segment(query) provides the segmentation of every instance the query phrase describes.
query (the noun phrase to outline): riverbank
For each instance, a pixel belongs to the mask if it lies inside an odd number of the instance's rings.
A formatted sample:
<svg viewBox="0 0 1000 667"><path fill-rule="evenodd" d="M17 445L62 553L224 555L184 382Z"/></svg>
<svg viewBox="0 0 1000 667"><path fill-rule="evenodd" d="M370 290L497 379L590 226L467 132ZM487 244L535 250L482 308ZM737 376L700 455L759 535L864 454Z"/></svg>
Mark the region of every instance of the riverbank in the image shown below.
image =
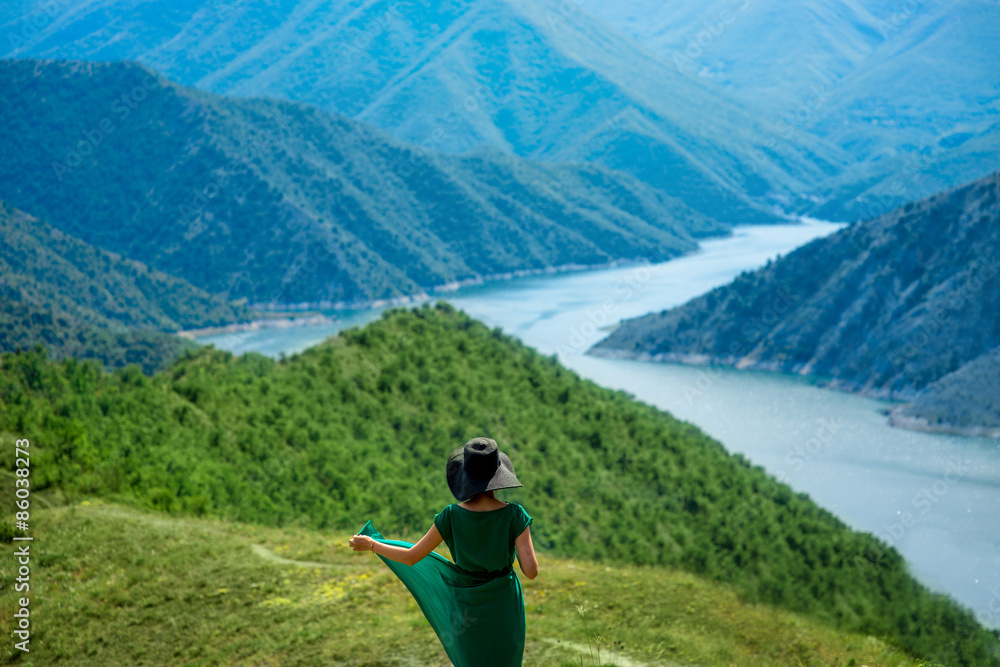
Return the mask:
<svg viewBox="0 0 1000 667"><path fill-rule="evenodd" d="M267 329L277 329L332 324L340 320L340 316L329 311L355 312L360 311L372 311L386 308L413 306L439 298L444 298L460 290L531 277L560 275L578 272L607 270L624 267L652 265L653 260L648 259L620 260L598 264L567 264L558 266L491 274L433 286L415 294L390 298L348 302L344 301L327 301L292 303L248 304L252 311L262 315L260 319L220 326L178 331L176 335L193 340L204 337L252 332ZM683 255L659 260L666 261Z"/></svg>
<svg viewBox="0 0 1000 667"><path fill-rule="evenodd" d="M967 437L982 437L1000 439L1000 429L996 428L976 427L965 427L946 422L933 423L923 417L905 414L908 404L888 409L883 413L888 417L888 423L894 427L924 432L957 435Z"/></svg>
<svg viewBox="0 0 1000 667"><path fill-rule="evenodd" d="M327 324L337 321L336 317L320 314L307 314L302 316L282 317L277 317L273 319L263 319L215 327L210 327L178 331L175 335L192 340L206 336L243 333L268 329L279 329Z"/></svg>

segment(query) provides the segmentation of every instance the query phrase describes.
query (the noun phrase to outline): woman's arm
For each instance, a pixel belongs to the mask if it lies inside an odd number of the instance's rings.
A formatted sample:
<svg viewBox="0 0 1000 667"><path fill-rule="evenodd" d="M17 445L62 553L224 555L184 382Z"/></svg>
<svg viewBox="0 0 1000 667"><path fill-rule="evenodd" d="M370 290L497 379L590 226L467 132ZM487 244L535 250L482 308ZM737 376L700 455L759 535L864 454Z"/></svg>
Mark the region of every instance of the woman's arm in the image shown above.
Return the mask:
<svg viewBox="0 0 1000 667"><path fill-rule="evenodd" d="M356 535L348 542L354 551L362 551L373 550L377 554L391 560L411 566L420 561L442 542L442 537L434 524L416 544L408 548L382 543L375 540L368 536Z"/></svg>
<svg viewBox="0 0 1000 667"><path fill-rule="evenodd" d="M515 543L518 563L523 573L530 579L534 579L538 574L538 565L530 534L530 528L526 527L522 533L516 538Z"/></svg>

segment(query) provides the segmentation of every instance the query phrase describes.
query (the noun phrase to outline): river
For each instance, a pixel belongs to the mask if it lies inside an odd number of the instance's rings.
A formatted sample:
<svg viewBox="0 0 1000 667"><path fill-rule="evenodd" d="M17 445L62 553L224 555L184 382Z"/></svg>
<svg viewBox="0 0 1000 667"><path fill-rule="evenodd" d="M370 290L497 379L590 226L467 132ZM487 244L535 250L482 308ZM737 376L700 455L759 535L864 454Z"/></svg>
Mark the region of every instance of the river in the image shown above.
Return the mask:
<svg viewBox="0 0 1000 667"><path fill-rule="evenodd" d="M530 277L475 286L438 296L492 327L498 326L546 355L557 354L563 365L607 388L619 389L691 423L831 511L852 528L873 533L901 552L910 564L912 573L929 588L947 593L974 612L983 624L1000 628L1000 446L997 440L915 432L891 428L882 412L888 403L815 386L806 378L771 373L596 358L584 354L616 321L677 305L810 240L836 230L840 225L815 220L796 225L737 227L731 236L703 241L699 251L664 263ZM379 316L381 309L338 313L339 320L329 324L202 337L199 342L238 352L256 350L272 356L297 352L348 326L361 325Z"/></svg>

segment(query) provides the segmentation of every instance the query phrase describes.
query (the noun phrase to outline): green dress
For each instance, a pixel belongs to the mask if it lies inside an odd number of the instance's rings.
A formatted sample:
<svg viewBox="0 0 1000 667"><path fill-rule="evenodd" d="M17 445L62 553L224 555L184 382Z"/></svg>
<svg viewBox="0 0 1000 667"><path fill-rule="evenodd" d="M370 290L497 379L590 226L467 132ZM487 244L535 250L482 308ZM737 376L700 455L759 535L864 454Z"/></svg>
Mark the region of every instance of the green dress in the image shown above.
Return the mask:
<svg viewBox="0 0 1000 667"><path fill-rule="evenodd" d="M448 547L455 563L433 552L412 567L379 556L410 591L440 640L454 667L513 667L522 665L525 637L525 614L521 584L513 569L515 553L514 541L533 520L521 505L512 503L496 510L476 512L452 503L436 515L434 522ZM409 547L412 543L383 538L368 521L359 533L387 544Z"/></svg>

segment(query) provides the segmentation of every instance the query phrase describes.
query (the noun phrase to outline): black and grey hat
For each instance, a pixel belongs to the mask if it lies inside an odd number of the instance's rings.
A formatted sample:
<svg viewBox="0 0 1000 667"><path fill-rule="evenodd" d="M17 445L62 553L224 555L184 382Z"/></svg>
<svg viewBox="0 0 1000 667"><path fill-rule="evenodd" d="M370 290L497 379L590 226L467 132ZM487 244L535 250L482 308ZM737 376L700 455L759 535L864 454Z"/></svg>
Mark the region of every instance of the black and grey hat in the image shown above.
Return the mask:
<svg viewBox="0 0 1000 667"><path fill-rule="evenodd" d="M479 492L523 486L516 478L512 464L508 456L501 452L493 439L485 437L478 437L470 440L463 446L452 451L447 462L447 479L450 490L459 501L465 501Z"/></svg>

